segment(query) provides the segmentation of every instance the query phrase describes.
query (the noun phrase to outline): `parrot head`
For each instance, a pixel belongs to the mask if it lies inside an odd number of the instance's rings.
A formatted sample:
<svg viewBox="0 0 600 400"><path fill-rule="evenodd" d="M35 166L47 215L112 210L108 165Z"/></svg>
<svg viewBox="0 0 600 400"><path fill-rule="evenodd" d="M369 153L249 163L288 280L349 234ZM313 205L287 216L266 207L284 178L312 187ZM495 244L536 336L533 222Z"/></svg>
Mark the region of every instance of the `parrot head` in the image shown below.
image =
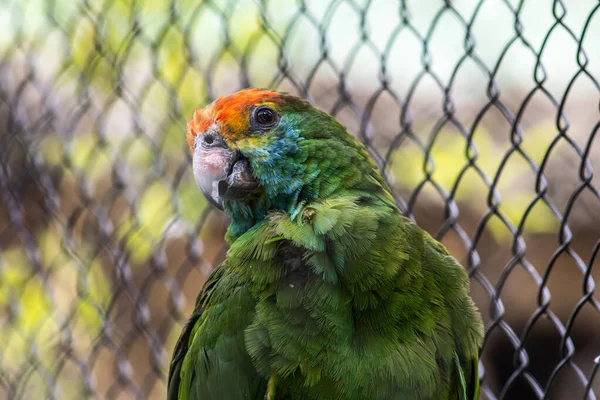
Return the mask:
<svg viewBox="0 0 600 400"><path fill-rule="evenodd" d="M247 201L261 186L260 179L253 171L252 164L256 165L260 162L258 154L261 150L265 152L262 158L263 162L269 152L268 146L282 140L281 113L281 98L277 93L264 90L251 89L242 91L230 96L219 98L205 108L196 110L192 119L188 123L187 141L193 153L193 172L197 185L211 203L222 210L226 200Z"/></svg>
<svg viewBox="0 0 600 400"><path fill-rule="evenodd" d="M334 118L299 98L288 94L259 89L246 89L225 97L220 97L204 108L196 110L187 127L187 142L193 154L193 174L198 187L211 203L232 217L231 234L242 233L261 219L271 210L288 211L293 215L302 205L315 199L329 196L341 189L348 189L365 181L365 175L370 175L380 184L385 186L362 144L354 139Z"/></svg>

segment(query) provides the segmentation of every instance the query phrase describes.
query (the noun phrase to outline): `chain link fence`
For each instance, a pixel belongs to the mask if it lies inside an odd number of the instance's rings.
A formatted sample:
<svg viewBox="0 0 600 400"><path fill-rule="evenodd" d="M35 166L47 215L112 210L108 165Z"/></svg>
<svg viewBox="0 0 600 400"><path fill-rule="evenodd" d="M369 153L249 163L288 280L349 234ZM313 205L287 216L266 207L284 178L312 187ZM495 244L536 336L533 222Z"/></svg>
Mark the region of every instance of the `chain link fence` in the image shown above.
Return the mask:
<svg viewBox="0 0 600 400"><path fill-rule="evenodd" d="M592 172L600 167L600 83L600 3L595 0L487 0L473 1L311 0L0 0L0 399L165 398L166 372L174 343L208 274L224 257L225 216L209 207L194 183L184 138L186 118L216 97L251 85L299 94L334 115L367 145L384 173L401 208L448 247L471 275L472 293L487 323L481 361L482 399L594 399L600 388L600 303L593 279L600 279L600 181Z"/></svg>

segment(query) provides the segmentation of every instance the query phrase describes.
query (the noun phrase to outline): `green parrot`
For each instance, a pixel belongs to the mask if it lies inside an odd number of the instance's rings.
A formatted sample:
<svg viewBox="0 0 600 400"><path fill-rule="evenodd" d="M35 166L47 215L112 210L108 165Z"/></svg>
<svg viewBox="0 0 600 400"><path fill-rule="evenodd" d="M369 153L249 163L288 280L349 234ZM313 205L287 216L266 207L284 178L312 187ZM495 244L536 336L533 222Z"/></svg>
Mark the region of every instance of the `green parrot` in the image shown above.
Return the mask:
<svg viewBox="0 0 600 400"><path fill-rule="evenodd" d="M469 400L479 398L478 353L483 337L482 319L469 295L469 280L464 270L441 244L401 214L385 182L362 144L354 139L336 119L295 96L261 89L247 89L217 100L196 112L188 124L187 141L193 154L193 172L197 184L208 200L232 218L225 238L230 246L226 260L212 272L198 298L193 312L176 345L168 376L168 399L234 400L239 399L326 399L424 399Z"/></svg>

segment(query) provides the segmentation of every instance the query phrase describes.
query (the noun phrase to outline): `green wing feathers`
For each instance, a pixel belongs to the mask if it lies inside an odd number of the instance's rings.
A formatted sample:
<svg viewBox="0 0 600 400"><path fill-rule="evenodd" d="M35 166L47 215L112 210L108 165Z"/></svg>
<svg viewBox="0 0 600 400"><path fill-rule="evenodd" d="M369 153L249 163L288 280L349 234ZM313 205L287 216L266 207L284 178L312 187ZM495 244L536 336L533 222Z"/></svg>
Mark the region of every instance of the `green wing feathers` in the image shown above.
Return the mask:
<svg viewBox="0 0 600 400"><path fill-rule="evenodd" d="M456 378L458 385L456 393L456 399L461 400L468 400L479 399L478 363L477 359L474 359L465 365L460 361L460 357L456 351L454 354L454 363Z"/></svg>
<svg viewBox="0 0 600 400"><path fill-rule="evenodd" d="M244 330L249 324L253 315L254 302L247 289L237 283L228 273L227 262L215 269L205 284L204 290L198 297L194 312L185 326L177 343L169 371L168 390L168 400L223 399L235 399L263 400L266 381L259 376L252 365L244 345Z"/></svg>

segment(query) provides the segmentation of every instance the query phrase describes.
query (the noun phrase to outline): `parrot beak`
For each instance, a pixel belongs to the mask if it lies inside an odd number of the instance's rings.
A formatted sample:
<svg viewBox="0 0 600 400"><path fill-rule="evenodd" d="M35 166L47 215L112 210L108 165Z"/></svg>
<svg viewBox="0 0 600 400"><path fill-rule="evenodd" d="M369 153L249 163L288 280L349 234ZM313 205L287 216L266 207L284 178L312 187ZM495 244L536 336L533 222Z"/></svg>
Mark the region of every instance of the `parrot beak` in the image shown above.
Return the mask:
<svg viewBox="0 0 600 400"><path fill-rule="evenodd" d="M197 185L206 198L216 207L223 211L223 199L243 200L255 191L259 186L259 182L253 174L250 164L240 153L229 148L221 135L211 128L207 132L197 135L194 143L193 166L193 173Z"/></svg>

